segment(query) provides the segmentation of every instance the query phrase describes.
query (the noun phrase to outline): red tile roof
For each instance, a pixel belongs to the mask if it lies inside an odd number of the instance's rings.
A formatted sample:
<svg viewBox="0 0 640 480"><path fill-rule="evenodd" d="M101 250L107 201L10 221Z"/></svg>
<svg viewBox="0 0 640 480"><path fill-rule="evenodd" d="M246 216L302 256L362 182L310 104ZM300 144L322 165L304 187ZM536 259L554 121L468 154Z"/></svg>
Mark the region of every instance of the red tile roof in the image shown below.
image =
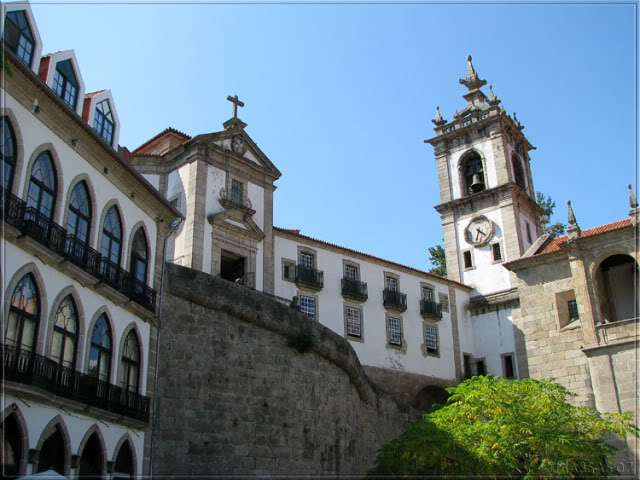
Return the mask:
<svg viewBox="0 0 640 480"><path fill-rule="evenodd" d="M631 219L625 219L601 226L586 230L581 232L580 238L590 237L593 236L631 226ZM540 255L560 251L563 244L567 242L568 236L564 236L552 240L543 250L535 255Z"/></svg>
<svg viewBox="0 0 640 480"><path fill-rule="evenodd" d="M133 154L137 154L135 153L147 146L162 136L168 133L172 133L177 135L183 137L185 141L190 140L192 137L186 134L171 127L170 126L142 144L131 152Z"/></svg>
<svg viewBox="0 0 640 480"><path fill-rule="evenodd" d="M284 232L292 235L331 247L337 248L349 253L353 253L359 255L375 260L381 261L392 265L413 271L419 274L426 275L440 279L444 281L453 283L471 290L469 286L453 280L425 271L382 258L356 250L321 240L301 234L299 229L287 229L274 226L273 230L277 232L278 231Z"/></svg>

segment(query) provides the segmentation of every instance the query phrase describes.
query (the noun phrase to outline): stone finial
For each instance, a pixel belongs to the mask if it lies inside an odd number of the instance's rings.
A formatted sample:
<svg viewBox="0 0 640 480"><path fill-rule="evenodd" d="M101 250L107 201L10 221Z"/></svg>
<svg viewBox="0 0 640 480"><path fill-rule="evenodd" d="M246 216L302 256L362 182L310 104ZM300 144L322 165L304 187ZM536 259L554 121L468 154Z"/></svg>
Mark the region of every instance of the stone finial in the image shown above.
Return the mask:
<svg viewBox="0 0 640 480"><path fill-rule="evenodd" d="M475 90L487 84L486 80L479 79L478 75L474 68L472 63L472 59L471 54L467 56L468 67L467 74L465 79L460 79L459 82L467 87L469 91Z"/></svg>
<svg viewBox="0 0 640 480"><path fill-rule="evenodd" d="M489 105L494 106L498 105L501 102L495 95L492 88L492 85L490 85L489 96L487 101Z"/></svg>
<svg viewBox="0 0 640 480"><path fill-rule="evenodd" d="M436 109L436 114L434 119L432 119L432 122L437 126L441 126L447 124L446 120L442 118L438 105Z"/></svg>
<svg viewBox="0 0 640 480"><path fill-rule="evenodd" d="M513 121L516 126L519 130L523 130L525 128L521 124L517 118L517 115L515 111L514 110L513 117Z"/></svg>
<svg viewBox="0 0 640 480"><path fill-rule="evenodd" d="M457 111L459 110L456 110L453 116L454 119L458 118L460 115L461 114Z"/></svg>
<svg viewBox="0 0 640 480"><path fill-rule="evenodd" d="M568 209L568 222L570 226L567 230L569 241L577 239L581 235L581 231L579 226L578 226L576 218L571 205L571 201L569 200L567 201Z"/></svg>
<svg viewBox="0 0 640 480"><path fill-rule="evenodd" d="M632 189L632 185L628 184L629 195L630 209L634 209L638 207L638 204L634 193Z"/></svg>

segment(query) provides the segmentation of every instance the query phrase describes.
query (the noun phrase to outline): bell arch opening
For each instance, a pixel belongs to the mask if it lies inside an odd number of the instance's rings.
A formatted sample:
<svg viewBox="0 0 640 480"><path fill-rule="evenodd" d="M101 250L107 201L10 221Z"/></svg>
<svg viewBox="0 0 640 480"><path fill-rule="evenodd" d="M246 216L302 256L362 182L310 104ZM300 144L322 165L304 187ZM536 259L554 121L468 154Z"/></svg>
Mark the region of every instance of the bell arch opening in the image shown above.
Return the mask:
<svg viewBox="0 0 640 480"><path fill-rule="evenodd" d="M595 281L600 312L600 323L607 323L636 318L638 317L638 307L635 294L638 286L638 266L636 262L631 256L624 254L614 254L604 259L597 268L595 275Z"/></svg>

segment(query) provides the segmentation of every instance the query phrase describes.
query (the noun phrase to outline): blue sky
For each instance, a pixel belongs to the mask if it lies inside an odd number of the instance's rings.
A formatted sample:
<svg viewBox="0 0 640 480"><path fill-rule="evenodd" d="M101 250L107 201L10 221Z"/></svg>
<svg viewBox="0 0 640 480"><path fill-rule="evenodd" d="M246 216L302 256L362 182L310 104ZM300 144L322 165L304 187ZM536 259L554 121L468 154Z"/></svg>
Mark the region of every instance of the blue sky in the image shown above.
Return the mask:
<svg viewBox="0 0 640 480"><path fill-rule="evenodd" d="M466 105L462 96L467 89L457 82L466 74L466 56L471 53L476 70L492 87L508 113L516 112L535 151L531 152L535 189L553 197L557 204L556 219L566 222L566 200L571 199L579 225L584 229L628 217L627 183L636 184L637 146L637 4L289 5L96 5L31 3L47 52L74 48L88 92L111 88L122 125L119 143L133 149L169 125L191 135L221 130L233 110L225 96L237 94L246 105L238 115L248 124L247 131L282 172L275 195L273 224L419 268L429 269L428 247L442 242L441 222L433 207L439 203L439 191L432 147L423 142L434 135L432 122L437 104L446 120Z"/></svg>

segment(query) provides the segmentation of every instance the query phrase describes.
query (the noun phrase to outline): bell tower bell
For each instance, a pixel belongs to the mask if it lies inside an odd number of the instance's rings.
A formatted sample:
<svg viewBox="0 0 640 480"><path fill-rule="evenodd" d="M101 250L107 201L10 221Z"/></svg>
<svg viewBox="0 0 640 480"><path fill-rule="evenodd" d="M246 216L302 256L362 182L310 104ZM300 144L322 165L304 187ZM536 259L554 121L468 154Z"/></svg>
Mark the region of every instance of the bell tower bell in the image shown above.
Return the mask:
<svg viewBox="0 0 640 480"><path fill-rule="evenodd" d="M481 89L487 82L479 77L473 66L471 56L467 56L468 67L466 77L458 81L468 90L462 97L467 101L463 110L455 112L451 121L444 120L437 106L434 122L436 136L424 142L433 145L440 184L440 204L435 207L441 216L444 235L448 277L472 286L480 293L484 294L510 289L515 285L509 271L502 267L502 263L520 258L544 231L540 220L542 211L535 201L535 194L531 172L529 152L535 149L522 132L523 128L514 112L513 117L507 114L490 86L488 98Z"/></svg>

